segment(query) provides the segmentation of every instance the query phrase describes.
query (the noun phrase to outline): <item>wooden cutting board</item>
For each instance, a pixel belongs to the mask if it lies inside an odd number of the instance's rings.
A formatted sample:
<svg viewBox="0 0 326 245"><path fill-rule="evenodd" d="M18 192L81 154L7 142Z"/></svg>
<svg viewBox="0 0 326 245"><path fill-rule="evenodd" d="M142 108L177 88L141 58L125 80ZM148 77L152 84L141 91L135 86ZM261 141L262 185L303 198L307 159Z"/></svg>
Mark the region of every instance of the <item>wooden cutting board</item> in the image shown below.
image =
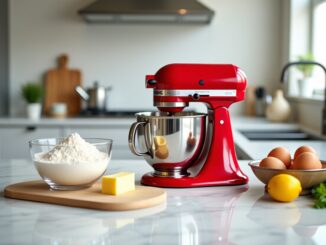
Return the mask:
<svg viewBox="0 0 326 245"><path fill-rule="evenodd" d="M256 98L255 93L256 87L254 86L248 86L246 90L245 110L245 115L248 116L254 116L256 115L255 106L255 102Z"/></svg>
<svg viewBox="0 0 326 245"><path fill-rule="evenodd" d="M68 55L63 55L58 58L58 67L50 70L45 74L45 86L44 109L44 114L50 116L51 105L55 103L66 103L67 107L67 116L74 116L80 114L81 108L81 99L75 90L75 86L81 85L81 74L80 70L74 69L68 69Z"/></svg>
<svg viewBox="0 0 326 245"><path fill-rule="evenodd" d="M19 183L7 186L4 191L4 196L10 198L17 199L40 202L83 208L118 211L131 210L145 208L160 204L166 201L166 194L165 190L153 187L141 186L136 186L136 190L116 196L103 194L101 192L101 183L96 183L91 187L83 190L67 191L56 191L50 190L48 185L43 180L34 180L36 181L31 181Z"/></svg>

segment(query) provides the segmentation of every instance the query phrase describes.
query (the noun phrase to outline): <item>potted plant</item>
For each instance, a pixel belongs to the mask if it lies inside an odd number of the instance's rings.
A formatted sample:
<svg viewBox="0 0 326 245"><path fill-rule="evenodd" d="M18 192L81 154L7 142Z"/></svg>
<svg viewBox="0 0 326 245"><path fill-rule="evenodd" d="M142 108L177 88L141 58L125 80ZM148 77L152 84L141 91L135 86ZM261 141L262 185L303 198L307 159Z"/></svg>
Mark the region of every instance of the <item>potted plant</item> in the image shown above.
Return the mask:
<svg viewBox="0 0 326 245"><path fill-rule="evenodd" d="M29 82L22 86L22 94L24 98L28 104L27 107L27 115L29 119L33 120L37 120L40 119L42 106L41 105L41 100L43 93L43 89L41 84L36 82Z"/></svg>
<svg viewBox="0 0 326 245"><path fill-rule="evenodd" d="M312 95L313 91L312 81L312 77L314 66L315 65L298 65L297 68L301 73L302 74L302 78L298 79L299 90L299 94L304 97L309 97ZM314 61L314 57L312 53L310 52L306 53L308 54L302 55L298 57L299 61Z"/></svg>

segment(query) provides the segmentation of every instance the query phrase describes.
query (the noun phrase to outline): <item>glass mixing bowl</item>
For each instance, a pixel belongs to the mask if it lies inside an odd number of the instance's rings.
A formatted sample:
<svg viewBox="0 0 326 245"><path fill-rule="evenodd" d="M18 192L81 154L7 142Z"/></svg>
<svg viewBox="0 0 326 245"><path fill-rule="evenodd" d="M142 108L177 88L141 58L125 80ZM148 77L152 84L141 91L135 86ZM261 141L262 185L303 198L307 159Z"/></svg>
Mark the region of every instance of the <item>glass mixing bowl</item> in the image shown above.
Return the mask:
<svg viewBox="0 0 326 245"><path fill-rule="evenodd" d="M89 138L84 138L85 141L96 147L96 149L100 152L98 160L92 161L88 160L80 161L75 161L63 162L65 161L56 162L44 159L43 157L47 152L51 151L54 147L58 147L58 145L64 138L46 138L44 139L36 139L29 142L30 154L36 168L39 174L45 182L49 185L51 189L58 190L73 190L87 188L91 186L95 182L105 173L109 162L111 158L113 140L109 139ZM69 147L76 147L74 146L63 146L69 153Z"/></svg>

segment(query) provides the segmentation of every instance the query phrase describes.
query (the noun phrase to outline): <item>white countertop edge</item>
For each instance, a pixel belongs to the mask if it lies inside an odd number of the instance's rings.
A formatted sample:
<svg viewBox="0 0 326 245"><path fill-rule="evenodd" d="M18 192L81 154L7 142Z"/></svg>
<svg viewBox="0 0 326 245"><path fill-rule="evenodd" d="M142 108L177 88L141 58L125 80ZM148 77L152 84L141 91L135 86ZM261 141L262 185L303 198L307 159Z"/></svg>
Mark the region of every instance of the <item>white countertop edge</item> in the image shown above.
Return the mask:
<svg viewBox="0 0 326 245"><path fill-rule="evenodd" d="M107 118L68 118L62 119L46 118L42 118L37 121L30 120L26 118L0 118L0 126L71 126L90 126L94 125L99 126L130 126L136 119L132 117L131 118L113 117L109 117Z"/></svg>

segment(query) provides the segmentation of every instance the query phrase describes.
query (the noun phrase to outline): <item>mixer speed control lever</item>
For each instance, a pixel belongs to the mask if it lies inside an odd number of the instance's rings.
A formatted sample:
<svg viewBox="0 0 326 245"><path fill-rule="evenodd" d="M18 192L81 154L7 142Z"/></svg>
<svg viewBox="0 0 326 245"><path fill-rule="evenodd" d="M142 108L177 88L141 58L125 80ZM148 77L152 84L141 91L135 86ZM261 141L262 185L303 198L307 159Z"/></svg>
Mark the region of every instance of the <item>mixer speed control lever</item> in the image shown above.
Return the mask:
<svg viewBox="0 0 326 245"><path fill-rule="evenodd" d="M151 79L146 82L150 85L154 85L158 82L156 80L152 79Z"/></svg>

